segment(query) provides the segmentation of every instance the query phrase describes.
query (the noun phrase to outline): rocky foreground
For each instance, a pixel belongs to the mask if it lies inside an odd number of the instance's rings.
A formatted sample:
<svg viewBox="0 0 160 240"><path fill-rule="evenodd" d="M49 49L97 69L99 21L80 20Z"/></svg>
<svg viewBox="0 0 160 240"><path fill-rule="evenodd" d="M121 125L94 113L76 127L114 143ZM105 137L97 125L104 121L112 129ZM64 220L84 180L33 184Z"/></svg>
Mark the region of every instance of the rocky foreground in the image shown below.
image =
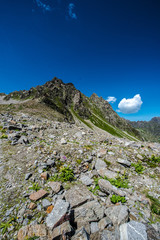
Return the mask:
<svg viewBox="0 0 160 240"><path fill-rule="evenodd" d="M60 239L65 240L69 239L74 240L148 240L156 240L160 239L160 187L159 183L160 175L160 144L156 143L136 142L114 137L103 131L95 128L92 130L79 123L74 124L59 122L55 122L26 114L20 113L15 116L5 113L0 115L0 228L0 239L6 239L31 240L36 239L47 240Z"/></svg>

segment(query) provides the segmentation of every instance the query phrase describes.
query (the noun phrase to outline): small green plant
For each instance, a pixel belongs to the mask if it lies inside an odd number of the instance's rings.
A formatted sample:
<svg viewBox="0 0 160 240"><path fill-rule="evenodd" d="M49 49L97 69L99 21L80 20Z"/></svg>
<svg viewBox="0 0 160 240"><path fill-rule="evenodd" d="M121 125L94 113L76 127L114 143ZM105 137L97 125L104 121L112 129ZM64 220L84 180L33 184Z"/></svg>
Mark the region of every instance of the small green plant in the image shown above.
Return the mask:
<svg viewBox="0 0 160 240"><path fill-rule="evenodd" d="M111 199L110 197L111 202L115 204L115 203L122 202L120 203L125 203L126 201L125 197L122 197L118 195L112 195Z"/></svg>
<svg viewBox="0 0 160 240"><path fill-rule="evenodd" d="M28 188L31 190L37 191L40 190L40 185L39 187L38 183L33 183L32 187Z"/></svg>
<svg viewBox="0 0 160 240"><path fill-rule="evenodd" d="M126 176L124 174L122 177L118 176L117 175L116 179L112 179L111 177L111 179L107 178L104 178L107 180L113 185L117 187L118 188L129 188L128 184L129 182Z"/></svg>
<svg viewBox="0 0 160 240"><path fill-rule="evenodd" d="M2 134L2 137L1 135L0 139L8 139L8 136L6 134Z"/></svg>
<svg viewBox="0 0 160 240"><path fill-rule="evenodd" d="M95 195L97 195L97 190L100 190L100 188L98 184L98 182L100 178L94 178L94 188L92 187L87 188L90 190L88 191L90 191Z"/></svg>
<svg viewBox="0 0 160 240"><path fill-rule="evenodd" d="M14 221L14 218L11 218L10 220L6 222L2 222L0 225L0 229L2 229L2 234L5 234L7 232L9 227L12 226L11 222Z"/></svg>
<svg viewBox="0 0 160 240"><path fill-rule="evenodd" d="M151 203L151 209L152 213L157 214L155 215L160 215L160 201L157 199L147 194L147 196L151 201L152 205Z"/></svg>
<svg viewBox="0 0 160 240"><path fill-rule="evenodd" d="M6 133L6 129L1 129L1 133Z"/></svg>
<svg viewBox="0 0 160 240"><path fill-rule="evenodd" d="M55 174L49 178L48 181L58 181L58 177L59 179L58 174Z"/></svg>
<svg viewBox="0 0 160 240"><path fill-rule="evenodd" d="M59 180L62 182L70 181L74 180L74 176L73 169L72 169L68 166L66 167L62 167L60 170Z"/></svg>
<svg viewBox="0 0 160 240"><path fill-rule="evenodd" d="M134 163L132 163L131 166L135 168L135 171L139 174L143 173L144 169L143 164L142 166L141 162L136 163L138 164Z"/></svg>
<svg viewBox="0 0 160 240"><path fill-rule="evenodd" d="M146 161L147 163L148 166L149 164L149 167L153 168L158 166L160 163L160 156L156 157L155 155L152 155L150 159L149 157Z"/></svg>

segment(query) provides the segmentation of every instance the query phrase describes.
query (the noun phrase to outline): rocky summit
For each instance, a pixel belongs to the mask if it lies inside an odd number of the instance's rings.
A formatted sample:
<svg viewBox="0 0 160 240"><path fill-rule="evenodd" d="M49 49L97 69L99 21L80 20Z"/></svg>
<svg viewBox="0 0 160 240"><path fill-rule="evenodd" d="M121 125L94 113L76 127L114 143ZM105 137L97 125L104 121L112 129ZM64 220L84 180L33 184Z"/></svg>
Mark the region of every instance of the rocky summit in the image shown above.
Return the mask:
<svg viewBox="0 0 160 240"><path fill-rule="evenodd" d="M71 84L65 84L60 80L56 78L42 86L39 86L28 91L22 91L0 96L0 219L0 240L7 240L101 240L160 240L160 143L143 142L139 132L116 114L108 103L94 94L89 99L81 93Z"/></svg>

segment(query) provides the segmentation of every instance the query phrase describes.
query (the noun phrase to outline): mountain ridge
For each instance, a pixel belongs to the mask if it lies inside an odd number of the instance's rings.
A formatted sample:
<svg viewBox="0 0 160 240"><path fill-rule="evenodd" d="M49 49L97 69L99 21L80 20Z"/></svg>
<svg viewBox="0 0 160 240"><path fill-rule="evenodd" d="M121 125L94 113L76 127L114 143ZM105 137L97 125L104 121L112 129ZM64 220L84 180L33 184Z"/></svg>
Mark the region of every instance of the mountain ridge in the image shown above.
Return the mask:
<svg viewBox="0 0 160 240"><path fill-rule="evenodd" d="M145 140L156 141L160 142L160 117L156 116L158 117L154 117L149 121L128 121L131 125L139 131L140 131L142 136L143 136Z"/></svg>
<svg viewBox="0 0 160 240"><path fill-rule="evenodd" d="M50 81L48 81L44 84L33 87L29 90L25 90L15 91L10 93L4 97L6 101L10 99L19 100L28 100L39 99L40 103L42 103L46 105L59 113L64 116L64 121L68 121L74 123L74 119L73 115L77 117L81 121L82 121L89 126L85 120L88 120L98 127L106 131L107 131L113 135L120 137L125 137L129 138L133 140L137 140L137 138L142 139L138 131L136 130L115 112L109 103L101 97L99 97L94 93L89 97L86 96L78 90L75 87L72 83L64 83L60 78L55 77Z"/></svg>

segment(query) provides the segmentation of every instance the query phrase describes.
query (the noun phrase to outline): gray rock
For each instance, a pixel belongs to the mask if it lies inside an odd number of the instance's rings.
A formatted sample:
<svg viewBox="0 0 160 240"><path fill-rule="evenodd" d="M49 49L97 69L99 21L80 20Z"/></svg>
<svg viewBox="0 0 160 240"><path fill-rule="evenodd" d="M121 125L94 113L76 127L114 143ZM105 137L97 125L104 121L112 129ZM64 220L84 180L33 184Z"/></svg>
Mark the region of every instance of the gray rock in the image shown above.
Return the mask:
<svg viewBox="0 0 160 240"><path fill-rule="evenodd" d="M98 182L99 188L100 186L101 191L107 193L108 195L114 193L121 196L125 196L125 193L121 190L114 186L108 181L103 179L100 179Z"/></svg>
<svg viewBox="0 0 160 240"><path fill-rule="evenodd" d="M69 203L63 200L58 200L55 205L51 213L49 214L48 215L46 219L46 223L47 227L53 228L56 224L62 217L66 215L69 210Z"/></svg>
<svg viewBox="0 0 160 240"><path fill-rule="evenodd" d="M88 186L92 184L94 182L93 179L92 180L89 176L82 174L81 175L80 180L84 185Z"/></svg>
<svg viewBox="0 0 160 240"><path fill-rule="evenodd" d="M62 186L60 182L49 182L49 186L52 188L53 192L57 193L61 190Z"/></svg>
<svg viewBox="0 0 160 240"><path fill-rule="evenodd" d="M134 221L131 221L131 222L123 224L120 227L120 240L135 240L133 239L142 240L148 240L147 236L146 227L144 224Z"/></svg>
<svg viewBox="0 0 160 240"><path fill-rule="evenodd" d="M126 167L130 167L131 166L131 162L127 160L119 158L118 158L117 162Z"/></svg>
<svg viewBox="0 0 160 240"><path fill-rule="evenodd" d="M77 208L75 208L74 214L75 222L79 221L83 221L85 218L85 221L90 222L97 221L101 219L102 217L103 219L104 213L104 209L98 202L98 201L93 200L95 201L92 201L88 202Z"/></svg>
<svg viewBox="0 0 160 240"><path fill-rule="evenodd" d="M98 223L98 226L100 230L103 230L107 227L112 225L112 221L109 219L111 218L106 217L102 218Z"/></svg>
<svg viewBox="0 0 160 240"><path fill-rule="evenodd" d="M147 233L148 240L160 240L160 230L159 232L160 228L158 230L157 228L155 232L155 228L154 228L150 225L149 224L145 224ZM157 222L157 225L160 225L160 223Z"/></svg>
<svg viewBox="0 0 160 240"><path fill-rule="evenodd" d="M120 225L127 222L129 217L129 211L127 207L128 206L119 205L117 206L115 206L107 208L105 211L106 216L111 219L111 220L114 226L115 225Z"/></svg>
<svg viewBox="0 0 160 240"><path fill-rule="evenodd" d="M25 136L21 136L19 140L18 141L19 144L26 144L24 145L29 144L29 141L27 137Z"/></svg>
<svg viewBox="0 0 160 240"><path fill-rule="evenodd" d="M45 199L42 200L42 205L45 209L51 205L51 202L49 200Z"/></svg>
<svg viewBox="0 0 160 240"><path fill-rule="evenodd" d="M91 233L94 233L99 231L98 223L96 222L91 222L90 226L91 230Z"/></svg>
<svg viewBox="0 0 160 240"><path fill-rule="evenodd" d="M119 240L119 235L115 232L114 231L112 232L108 230L104 230L102 233L101 238L101 240Z"/></svg>
<svg viewBox="0 0 160 240"><path fill-rule="evenodd" d="M111 178L116 178L117 176L117 174L116 173L105 168L103 169L98 170L98 174L104 178L104 177Z"/></svg>
<svg viewBox="0 0 160 240"><path fill-rule="evenodd" d="M32 173L27 173L25 176L25 180L28 180L32 175Z"/></svg>
<svg viewBox="0 0 160 240"><path fill-rule="evenodd" d="M79 229L78 229L75 234L71 239L72 240L89 240L90 239L84 227L83 227Z"/></svg>
<svg viewBox="0 0 160 240"><path fill-rule="evenodd" d="M95 169L98 170L102 169L107 167L107 165L103 160L99 159L97 159L95 165Z"/></svg>
<svg viewBox="0 0 160 240"><path fill-rule="evenodd" d="M67 201L68 202L69 202L72 208L79 206L88 201L89 201L93 200L93 196L91 192L88 190L86 186L82 185L76 185L74 186L65 193L65 197Z"/></svg>
<svg viewBox="0 0 160 240"><path fill-rule="evenodd" d="M70 221L67 221L65 222L59 226L53 229L53 230L50 234L50 238L53 239L61 239L62 236L71 236L71 235L73 231L73 230L69 222Z"/></svg>

